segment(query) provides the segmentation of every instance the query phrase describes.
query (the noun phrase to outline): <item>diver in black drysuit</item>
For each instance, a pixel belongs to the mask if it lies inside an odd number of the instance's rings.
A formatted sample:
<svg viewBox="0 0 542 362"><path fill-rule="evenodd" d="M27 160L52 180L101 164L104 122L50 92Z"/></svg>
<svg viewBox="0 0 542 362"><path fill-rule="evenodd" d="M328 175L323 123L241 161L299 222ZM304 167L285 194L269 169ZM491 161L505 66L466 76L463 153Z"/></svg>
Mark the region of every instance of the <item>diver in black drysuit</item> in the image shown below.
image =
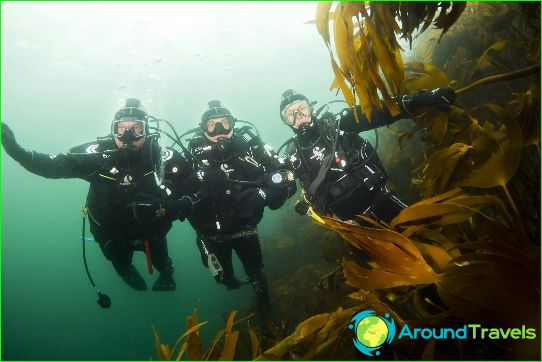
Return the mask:
<svg viewBox="0 0 542 362"><path fill-rule="evenodd" d="M152 289L156 291L175 290L176 285L173 276L174 268L168 254L166 235L172 225L173 220L186 217L192 211L192 199L171 194L178 201L164 202L158 210L155 204L137 204L138 194L142 193L162 198L170 198L171 191L164 185L159 182L159 172L164 175L166 183L180 185L186 174L178 171L188 169L187 162L179 152L168 148L161 149L156 140L149 135L148 116L139 99L129 98L115 116L112 126L112 135L95 142L86 143L71 149L67 154L49 155L25 149L18 144L12 131L6 124L2 123L2 145L8 154L30 172L48 178L80 178L90 183L85 209L89 219L90 230L103 253L126 283L136 290L147 290L146 282L131 263L134 250L144 250L144 243L147 239L152 263L160 273Z"/></svg>
<svg viewBox="0 0 542 362"><path fill-rule="evenodd" d="M219 101L210 101L208 110L202 116L199 130L189 142L188 148L195 158L193 169L201 183L197 191L205 191L208 195L197 204L188 219L197 233L197 244L200 250L203 264L209 268L217 282L225 285L230 289L240 287L240 282L235 278L232 263L232 249L236 252L255 291L259 306L269 306L269 297L257 227L262 218L265 206L273 210L279 208L296 191L295 182L292 172L285 171L284 166L269 146L264 144L258 136L254 134L248 126L235 128L235 119L229 110L223 107Z"/></svg>
<svg viewBox="0 0 542 362"><path fill-rule="evenodd" d="M280 106L280 117L295 133L286 150L286 158L296 177L300 179L307 201L296 204L296 210L302 214L307 212L309 204L318 214L335 217L343 221L351 220L363 223L355 215L366 215L389 223L406 205L391 192L386 185L387 175L377 154L369 142L358 135L358 133L391 124L400 119L407 118L422 107L431 107L448 112L455 98L455 92L450 88L439 88L432 91L421 91L411 96L400 96L399 105L402 113L393 117L386 108L379 110L373 108L370 122L358 106L346 109L335 115L329 113L318 119L313 114L312 105L305 96L290 89L282 94ZM356 123L355 111L360 121Z"/></svg>

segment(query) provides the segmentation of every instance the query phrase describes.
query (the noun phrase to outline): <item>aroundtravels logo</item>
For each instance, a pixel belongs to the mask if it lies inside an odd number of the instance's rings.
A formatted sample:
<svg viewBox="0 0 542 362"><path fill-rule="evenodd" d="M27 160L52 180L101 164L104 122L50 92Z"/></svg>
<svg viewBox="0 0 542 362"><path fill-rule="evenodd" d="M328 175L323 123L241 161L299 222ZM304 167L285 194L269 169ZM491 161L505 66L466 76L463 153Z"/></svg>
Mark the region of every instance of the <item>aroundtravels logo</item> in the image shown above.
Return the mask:
<svg viewBox="0 0 542 362"><path fill-rule="evenodd" d="M536 328L528 328L527 324L516 328L486 328L479 324L466 324L458 328L441 327L437 328L433 327L427 328L410 327L405 323L400 329L397 336L397 340L406 339L416 340L421 339L426 340L433 339L437 340L441 339L446 340L453 339L463 340L467 339L478 340L489 339L496 340L513 339L532 340L536 339ZM354 315L350 321L349 329L353 330L354 334L353 342L355 347L362 353L368 356L376 356L380 355L380 350L384 344L391 344L396 334L396 330L395 321L390 317L389 313L385 313L383 317L377 316L373 310L365 310Z"/></svg>
<svg viewBox="0 0 542 362"><path fill-rule="evenodd" d="M354 345L359 351L368 356L378 356L380 353L379 349L386 343L390 344L394 337L396 332L395 323L388 313L385 314L384 318L377 316L373 310L368 310L357 313L351 320L349 326L355 333L355 338L353 338Z"/></svg>

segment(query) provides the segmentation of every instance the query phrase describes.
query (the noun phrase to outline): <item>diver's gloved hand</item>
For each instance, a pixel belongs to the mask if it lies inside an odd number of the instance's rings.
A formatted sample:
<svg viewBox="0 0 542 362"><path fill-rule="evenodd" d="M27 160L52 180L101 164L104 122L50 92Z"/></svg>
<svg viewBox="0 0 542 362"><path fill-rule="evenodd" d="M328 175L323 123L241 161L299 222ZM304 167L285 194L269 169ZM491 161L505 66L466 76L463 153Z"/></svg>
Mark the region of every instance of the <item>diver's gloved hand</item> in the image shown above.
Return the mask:
<svg viewBox="0 0 542 362"><path fill-rule="evenodd" d="M450 111L451 105L455 102L456 96L455 92L452 88L446 87L442 87L444 88L439 88L435 89L431 92L432 94L432 99L430 102L429 106L432 106L440 110L445 111Z"/></svg>
<svg viewBox="0 0 542 362"><path fill-rule="evenodd" d="M267 204L267 195L265 191L260 188L251 188L243 191L236 197L235 201L238 211L254 212L258 211L264 208Z"/></svg>
<svg viewBox="0 0 542 362"><path fill-rule="evenodd" d="M16 140L13 132L10 127L6 124L2 122L2 145L6 152L15 160L19 162L22 162L26 160L30 160L32 156L32 153L26 150L18 144Z"/></svg>
<svg viewBox="0 0 542 362"><path fill-rule="evenodd" d="M183 220L191 215L194 205L199 199L196 200L196 196L193 195L189 196L183 196L177 200L171 200L163 199L147 193L140 193L136 195L136 200L133 206L138 207L149 207L155 212L155 216L159 218L164 218L173 220L178 219Z"/></svg>
<svg viewBox="0 0 542 362"><path fill-rule="evenodd" d="M456 98L456 92L451 88L447 87L443 87L432 90L423 90L411 96L403 96L401 99L402 106L407 113L413 113L424 107L431 107L446 112L450 111L452 105Z"/></svg>
<svg viewBox="0 0 542 362"><path fill-rule="evenodd" d="M242 211L255 212L260 210L267 206L273 209L280 207L286 199L288 191L286 188L272 187L268 187L264 188L254 188L243 191L237 196L235 200L238 210Z"/></svg>

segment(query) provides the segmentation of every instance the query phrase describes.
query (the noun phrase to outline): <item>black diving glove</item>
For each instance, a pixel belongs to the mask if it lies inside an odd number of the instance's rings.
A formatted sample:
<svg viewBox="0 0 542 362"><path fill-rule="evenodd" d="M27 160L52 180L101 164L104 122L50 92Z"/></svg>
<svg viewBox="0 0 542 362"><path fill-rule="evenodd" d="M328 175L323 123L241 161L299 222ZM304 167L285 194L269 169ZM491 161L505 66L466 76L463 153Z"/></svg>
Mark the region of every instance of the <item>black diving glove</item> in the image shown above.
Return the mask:
<svg viewBox="0 0 542 362"><path fill-rule="evenodd" d="M177 200L169 200L160 198L150 194L140 193L136 195L136 200L133 204L134 207L148 207L153 210L157 218L164 218L172 220L178 219L183 220L191 215L195 204L201 199L197 195L183 196Z"/></svg>
<svg viewBox="0 0 542 362"><path fill-rule="evenodd" d="M2 145L5 150L15 161L20 162L30 161L32 157L32 152L26 150L18 144L16 140L13 132L10 127L6 124L2 122Z"/></svg>
<svg viewBox="0 0 542 362"><path fill-rule="evenodd" d="M237 205L237 209L241 211L255 212L260 210L267 206L273 209L280 207L285 201L288 192L286 188L270 187L265 188L253 188L243 191L236 197L235 201Z"/></svg>
<svg viewBox="0 0 542 362"><path fill-rule="evenodd" d="M415 112L424 107L431 107L446 112L450 111L451 107L455 100L456 94L454 90L448 87L444 87L431 90L422 90L411 96L403 96L401 99L402 108L409 114L415 113Z"/></svg>

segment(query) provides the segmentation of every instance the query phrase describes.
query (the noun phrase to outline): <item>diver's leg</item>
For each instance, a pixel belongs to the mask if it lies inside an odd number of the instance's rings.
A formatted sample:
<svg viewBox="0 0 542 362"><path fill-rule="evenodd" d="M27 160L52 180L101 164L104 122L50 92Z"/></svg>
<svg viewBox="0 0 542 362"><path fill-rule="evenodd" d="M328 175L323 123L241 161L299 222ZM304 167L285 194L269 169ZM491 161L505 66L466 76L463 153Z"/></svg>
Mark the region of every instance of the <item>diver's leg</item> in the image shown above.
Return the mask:
<svg viewBox="0 0 542 362"><path fill-rule="evenodd" d="M155 291L172 291L176 289L176 283L173 277L174 267L171 259L168 254L167 241L166 236L160 235L155 237L149 238L151 259L153 264L159 272L160 274L158 278L153 285L152 290Z"/></svg>
<svg viewBox="0 0 542 362"><path fill-rule="evenodd" d="M147 290L147 286L144 280L135 267L132 261L133 251L129 250L126 246L119 242L108 240L110 241L100 242L99 244L103 254L112 264L116 271L131 288L141 291Z"/></svg>
<svg viewBox="0 0 542 362"><path fill-rule="evenodd" d="M223 284L229 289L235 289L240 288L241 284L234 275L234 271L232 261L232 241L226 241L222 242L216 241L207 241L205 243L210 253L215 255L219 263L223 270L222 275L215 276L215 280L219 283Z"/></svg>
<svg viewBox="0 0 542 362"><path fill-rule="evenodd" d="M256 294L258 305L268 307L270 304L269 299L268 286L263 267L263 261L259 239L257 235L249 237L235 240L235 250L242 263Z"/></svg>
<svg viewBox="0 0 542 362"><path fill-rule="evenodd" d="M398 215L400 211L408 206L387 189L387 187L383 187L381 191L379 191L374 200L373 205L373 212L378 219L382 220L387 223L390 223L393 218Z"/></svg>

